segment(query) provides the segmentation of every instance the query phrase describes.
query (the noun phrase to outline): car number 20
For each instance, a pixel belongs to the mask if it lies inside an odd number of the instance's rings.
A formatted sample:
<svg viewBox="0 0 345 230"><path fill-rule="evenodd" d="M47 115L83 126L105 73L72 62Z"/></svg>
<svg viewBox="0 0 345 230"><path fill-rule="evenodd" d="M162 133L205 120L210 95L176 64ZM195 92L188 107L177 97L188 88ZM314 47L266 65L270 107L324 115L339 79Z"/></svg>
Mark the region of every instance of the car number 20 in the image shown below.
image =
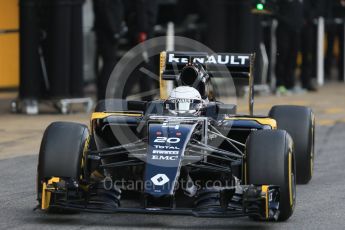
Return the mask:
<svg viewBox="0 0 345 230"><path fill-rule="evenodd" d="M180 138L174 137L169 138L165 137L155 137L157 138L153 141L156 143L178 143L180 142Z"/></svg>

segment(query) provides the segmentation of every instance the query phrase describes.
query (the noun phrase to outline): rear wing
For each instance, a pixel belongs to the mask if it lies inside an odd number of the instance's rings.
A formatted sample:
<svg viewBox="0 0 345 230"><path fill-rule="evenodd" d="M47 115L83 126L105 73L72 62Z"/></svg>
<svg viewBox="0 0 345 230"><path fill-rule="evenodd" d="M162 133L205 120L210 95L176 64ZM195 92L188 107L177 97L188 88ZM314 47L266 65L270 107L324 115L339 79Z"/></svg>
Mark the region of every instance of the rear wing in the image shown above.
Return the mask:
<svg viewBox="0 0 345 230"><path fill-rule="evenodd" d="M232 78L237 78L248 79L249 89L249 106L250 114L253 114L253 108L254 98L253 89L254 85L253 76L254 68L255 54L220 53L214 54L210 54L203 52L161 52L160 57L160 95L161 99L166 99L168 96L168 81L174 81L182 69L189 63L197 63L202 65L205 67L206 71L211 78L218 77L228 77L229 75L224 73L230 73Z"/></svg>

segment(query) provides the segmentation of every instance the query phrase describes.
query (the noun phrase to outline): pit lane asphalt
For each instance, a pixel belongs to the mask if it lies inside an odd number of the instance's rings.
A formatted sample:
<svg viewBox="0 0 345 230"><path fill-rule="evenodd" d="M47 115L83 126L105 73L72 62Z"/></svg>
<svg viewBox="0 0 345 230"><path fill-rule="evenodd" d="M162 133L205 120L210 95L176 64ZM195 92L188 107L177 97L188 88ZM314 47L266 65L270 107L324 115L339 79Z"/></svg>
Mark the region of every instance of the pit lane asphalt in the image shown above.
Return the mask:
<svg viewBox="0 0 345 230"><path fill-rule="evenodd" d="M132 228L151 229L171 228L182 229L190 228L195 229L345 229L345 223L345 140L345 123L339 123L332 126L317 127L315 172L312 181L307 185L301 185L297 187L297 204L294 214L288 221L283 223L263 222L256 222L246 218L198 218L186 216L123 214L97 214L85 213L70 215L53 215L33 210L36 204L35 197L35 173L37 161L37 155L16 157L0 161L0 229L104 229L128 229Z"/></svg>

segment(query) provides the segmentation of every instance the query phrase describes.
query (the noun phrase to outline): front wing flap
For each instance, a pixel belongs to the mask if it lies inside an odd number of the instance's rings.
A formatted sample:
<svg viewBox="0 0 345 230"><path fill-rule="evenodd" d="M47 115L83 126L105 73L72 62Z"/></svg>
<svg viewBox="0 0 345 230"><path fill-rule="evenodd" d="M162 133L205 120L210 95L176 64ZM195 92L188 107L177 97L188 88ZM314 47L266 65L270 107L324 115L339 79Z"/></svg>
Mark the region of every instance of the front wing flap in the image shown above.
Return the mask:
<svg viewBox="0 0 345 230"><path fill-rule="evenodd" d="M223 207L220 206L200 209L172 208L150 207L126 208L119 205L111 205L112 202L99 200L96 202L88 200L89 194L85 194L85 190L78 187L74 189L59 186L66 183L56 183L57 179L47 181L47 185L43 187L42 194L42 203L41 210L49 210L49 208L60 208L68 210L72 210L99 213L133 213L187 215L199 217L230 217L251 216L267 220L277 220L279 216L279 198L280 192L278 186L266 185L257 186L253 185L246 185L240 186L242 192L238 194L233 194L232 198L227 202L227 206ZM226 196L227 192L220 191L220 196ZM78 190L80 196L78 197L76 190ZM73 194L72 196L68 194Z"/></svg>

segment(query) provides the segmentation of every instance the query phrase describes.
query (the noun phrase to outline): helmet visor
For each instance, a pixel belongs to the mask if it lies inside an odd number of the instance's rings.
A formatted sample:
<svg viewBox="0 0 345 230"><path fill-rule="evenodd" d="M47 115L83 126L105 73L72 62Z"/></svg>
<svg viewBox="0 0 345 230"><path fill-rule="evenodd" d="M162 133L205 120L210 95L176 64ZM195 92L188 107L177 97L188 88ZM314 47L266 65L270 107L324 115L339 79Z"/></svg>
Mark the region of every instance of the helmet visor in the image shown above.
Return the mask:
<svg viewBox="0 0 345 230"><path fill-rule="evenodd" d="M201 100L189 99L172 99L166 101L165 104L166 109L171 110L177 112L184 113L199 111L202 105L202 101Z"/></svg>

